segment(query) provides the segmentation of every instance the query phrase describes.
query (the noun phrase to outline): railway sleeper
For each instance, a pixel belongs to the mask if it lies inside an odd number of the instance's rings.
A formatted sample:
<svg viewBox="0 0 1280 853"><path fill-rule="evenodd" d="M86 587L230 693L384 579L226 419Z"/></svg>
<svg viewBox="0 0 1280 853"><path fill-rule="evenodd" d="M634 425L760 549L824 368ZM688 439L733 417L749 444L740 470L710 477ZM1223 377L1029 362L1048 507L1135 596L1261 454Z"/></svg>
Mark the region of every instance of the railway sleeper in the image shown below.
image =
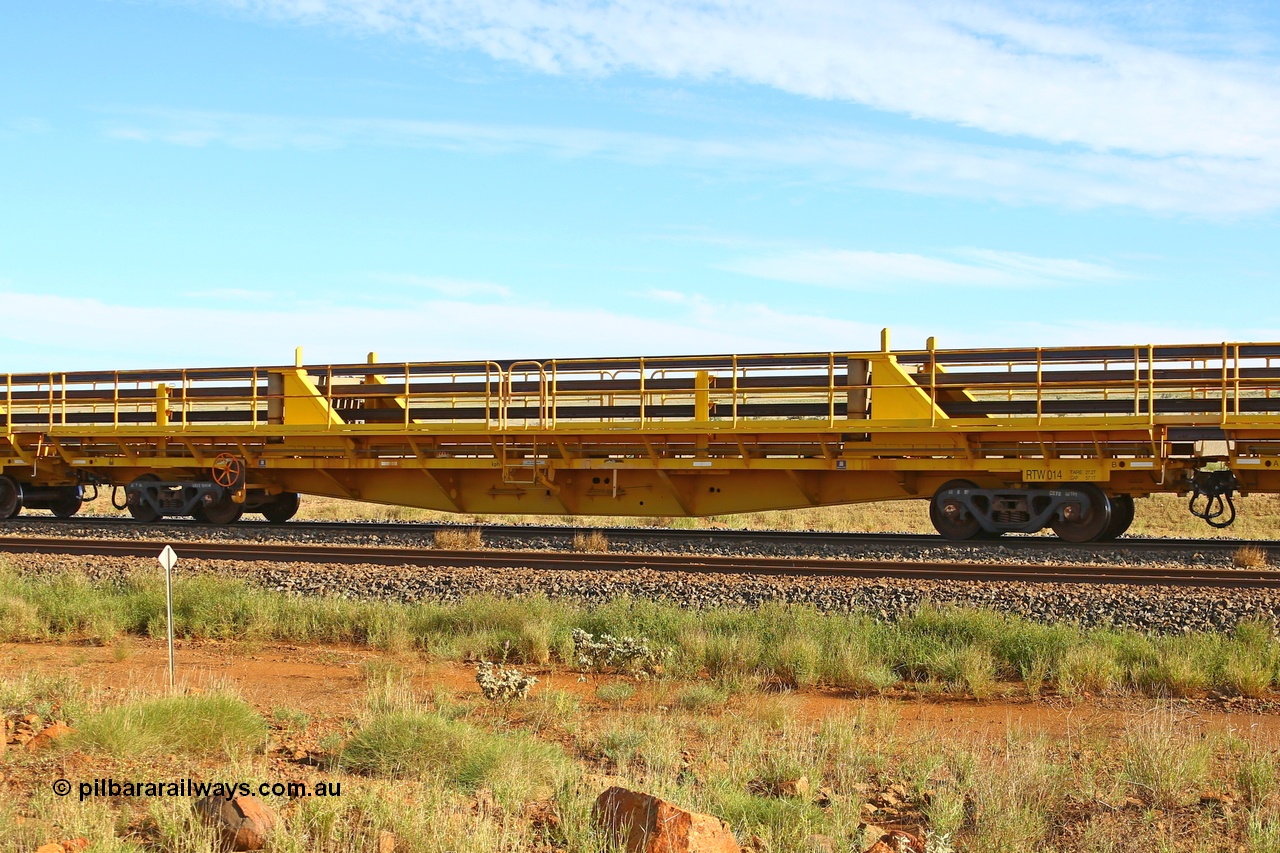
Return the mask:
<svg viewBox="0 0 1280 853"><path fill-rule="evenodd" d="M1099 487L1088 483L1052 488L981 488L969 480L953 480L944 484L935 494L930 503L930 518L940 535L953 540L993 538L1009 532L1034 533L1049 527L1063 540L1075 542L1102 541L1113 539L1124 533L1133 520L1133 499L1127 495L1108 496Z"/></svg>

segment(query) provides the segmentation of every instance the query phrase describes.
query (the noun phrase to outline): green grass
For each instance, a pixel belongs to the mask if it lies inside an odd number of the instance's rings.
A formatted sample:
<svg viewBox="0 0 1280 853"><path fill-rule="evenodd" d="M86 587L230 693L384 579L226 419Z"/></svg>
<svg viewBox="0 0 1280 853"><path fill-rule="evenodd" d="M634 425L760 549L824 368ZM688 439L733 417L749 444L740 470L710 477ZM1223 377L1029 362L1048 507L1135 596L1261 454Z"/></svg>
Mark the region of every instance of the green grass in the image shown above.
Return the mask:
<svg viewBox="0 0 1280 853"><path fill-rule="evenodd" d="M596 690L596 697L602 702L616 708L620 708L636 695L636 686L624 681L618 681L599 685Z"/></svg>
<svg viewBox="0 0 1280 853"><path fill-rule="evenodd" d="M433 778L470 792L482 787L491 790L499 800L509 805L552 796L569 774L569 761L560 749L521 732L496 734L463 721L424 711L397 711L378 714L367 720L343 747L338 760L341 767L352 772L392 778Z"/></svg>
<svg viewBox="0 0 1280 853"><path fill-rule="evenodd" d="M103 752L114 756L149 757L175 755L195 756L242 755L264 746L268 725L251 707L238 698L226 694L192 695L135 701L112 707L86 717L75 734L68 739L69 746L92 752Z"/></svg>
<svg viewBox="0 0 1280 853"><path fill-rule="evenodd" d="M1271 694L1280 676L1280 646L1266 622L1244 622L1231 633L1153 637L1130 631L1039 624L997 612L926 606L895 624L877 622L863 614L824 614L809 606L768 605L755 609L692 610L638 599L619 599L593 608L540 598L512 599L481 596L450 604L423 602L413 604L292 596L254 589L239 580L197 575L178 584L175 595L175 629L182 637L359 645L450 660L505 660L516 663L576 665L571 635L578 628L595 636L638 637L655 649L671 649L661 668L669 675L709 679L722 691L733 692L765 685L797 689L822 684L870 695L919 682L980 700L1001 692L1008 683L1026 679L1025 693L1039 694L1048 684L1073 697L1131 691L1153 696L1193 696L1211 691L1255 697ZM0 623L0 632L11 640L56 638L112 645L127 636L163 636L163 587L157 572L95 585L73 573L27 577L0 568L0 606L15 619Z"/></svg>

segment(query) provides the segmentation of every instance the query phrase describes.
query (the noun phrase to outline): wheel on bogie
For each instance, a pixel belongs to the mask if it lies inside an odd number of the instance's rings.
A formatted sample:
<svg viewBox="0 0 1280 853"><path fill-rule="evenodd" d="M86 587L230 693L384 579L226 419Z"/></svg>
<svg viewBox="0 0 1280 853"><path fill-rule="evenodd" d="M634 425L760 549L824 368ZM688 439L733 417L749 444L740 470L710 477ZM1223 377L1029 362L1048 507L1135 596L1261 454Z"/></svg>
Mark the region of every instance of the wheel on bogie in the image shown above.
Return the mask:
<svg viewBox="0 0 1280 853"><path fill-rule="evenodd" d="M1111 521L1099 540L1110 541L1116 539L1125 533L1132 523L1135 516L1135 504L1132 495L1123 494L1110 497L1112 516Z"/></svg>
<svg viewBox="0 0 1280 853"><path fill-rule="evenodd" d="M979 522L959 501L940 499L944 493L953 489L977 488L976 484L964 479L955 479L945 483L930 501L929 511L930 519L938 533L948 539L958 541L984 538L988 535Z"/></svg>
<svg viewBox="0 0 1280 853"><path fill-rule="evenodd" d="M212 524L223 525L232 523L240 519L244 511L244 504L234 503L228 494L221 500L211 505L198 508L203 516L202 520Z"/></svg>
<svg viewBox="0 0 1280 853"><path fill-rule="evenodd" d="M132 501L127 501L127 508L133 519L141 523L154 523L161 517L160 513L148 505L141 503L136 504ZM160 478L154 474L143 474L136 478L132 483L151 482L157 482Z"/></svg>
<svg viewBox="0 0 1280 853"><path fill-rule="evenodd" d="M1059 538L1069 542L1080 543L1101 540L1111 524L1113 515L1111 499L1098 487L1088 483L1083 483L1066 488L1077 493L1079 498L1078 505L1072 504L1063 508L1064 516L1050 526Z"/></svg>
<svg viewBox="0 0 1280 853"><path fill-rule="evenodd" d="M65 519L70 518L79 512L83 505L83 500L76 494L72 493L66 497L59 499L48 507L55 517Z"/></svg>
<svg viewBox="0 0 1280 853"><path fill-rule="evenodd" d="M0 476L0 521L16 517L22 510L21 490L16 481L7 476Z"/></svg>
<svg viewBox="0 0 1280 853"><path fill-rule="evenodd" d="M283 524L295 516L300 506L300 499L298 493L288 492L283 492L273 497L269 502L263 504L259 510L268 522L275 524Z"/></svg>

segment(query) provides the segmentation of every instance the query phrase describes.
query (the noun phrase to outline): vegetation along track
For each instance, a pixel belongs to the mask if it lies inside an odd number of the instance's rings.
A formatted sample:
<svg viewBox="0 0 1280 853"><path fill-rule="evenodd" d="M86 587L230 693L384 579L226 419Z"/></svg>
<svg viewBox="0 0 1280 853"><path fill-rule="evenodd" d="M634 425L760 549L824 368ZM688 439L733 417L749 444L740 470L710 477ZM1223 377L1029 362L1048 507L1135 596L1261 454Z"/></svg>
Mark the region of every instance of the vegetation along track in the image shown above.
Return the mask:
<svg viewBox="0 0 1280 853"><path fill-rule="evenodd" d="M685 552L761 546L782 547L801 552L868 546L881 550L897 548L934 548L967 553L994 549L1023 551L1034 554L1057 551L1091 556L1120 553L1136 555L1180 554L1189 552L1229 554L1247 545L1280 555L1280 540L1156 538L1123 538L1106 542L1072 543L1048 536L1005 536L997 539L954 542L933 534L877 533L720 529L683 529L644 527L478 524L419 522L386 522L290 521L285 525L243 520L233 525L214 525L185 520L172 520L152 525L141 525L129 518L24 516L0 526L0 533L27 534L38 531L82 531L95 536L106 534L121 538L144 538L177 534L183 539L253 540L286 539L304 535L318 542L333 538L383 536L395 539L429 541L438 530L477 530L483 533L486 545L527 543L530 548L569 546L577 535L598 532L606 536L610 546Z"/></svg>
<svg viewBox="0 0 1280 853"><path fill-rule="evenodd" d="M831 576L978 581L1031 581L1069 583L1218 587L1280 588L1280 570L1196 567L1017 565L995 563L818 559L814 558L559 552L503 550L454 550L287 543L184 542L180 552L188 558L324 564L370 564L426 567L515 568L571 572L586 568L619 571L637 570L777 576ZM145 558L155 556L167 543L160 540L63 539L28 537L0 537L0 553L66 554Z"/></svg>

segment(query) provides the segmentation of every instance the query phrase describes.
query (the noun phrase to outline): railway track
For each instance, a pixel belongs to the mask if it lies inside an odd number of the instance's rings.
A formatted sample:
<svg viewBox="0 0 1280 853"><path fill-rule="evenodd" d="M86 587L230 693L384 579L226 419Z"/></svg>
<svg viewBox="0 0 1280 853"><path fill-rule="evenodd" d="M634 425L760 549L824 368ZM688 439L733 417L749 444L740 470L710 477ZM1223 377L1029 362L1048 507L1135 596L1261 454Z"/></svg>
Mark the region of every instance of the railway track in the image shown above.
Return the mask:
<svg viewBox="0 0 1280 853"><path fill-rule="evenodd" d="M67 528L161 534L173 531L194 532L232 539L238 530L258 537L265 534L378 535L432 537L437 530L480 530L488 536L508 540L571 540L575 535L599 531L613 544L650 544L664 541L680 548L762 544L799 546L812 548L837 546L928 547L1022 550L1032 552L1065 549L1091 554L1125 552L1134 553L1186 552L1229 553L1247 545L1280 554L1280 540L1198 539L1133 537L1107 542L1072 543L1048 536L1006 536L993 540L951 541L934 534L899 534L816 531L789 531L588 526L468 524L423 522L317 522L291 521L283 525L245 519L232 525L216 525L176 519L142 527L129 518L76 517L68 519L24 515L14 522L57 530Z"/></svg>
<svg viewBox="0 0 1280 853"><path fill-rule="evenodd" d="M1034 565L964 562L860 560L801 557L762 557L494 550L468 551L320 544L217 542L177 542L179 554L184 558L319 564L368 564L444 568L466 567L511 568L572 572L584 570L641 571L778 576L827 576L929 580L1008 581L1084 584L1115 584L1239 588L1280 588L1280 570L1197 567ZM0 537L0 553L23 553L152 558L169 542L158 540L67 539L28 537Z"/></svg>

